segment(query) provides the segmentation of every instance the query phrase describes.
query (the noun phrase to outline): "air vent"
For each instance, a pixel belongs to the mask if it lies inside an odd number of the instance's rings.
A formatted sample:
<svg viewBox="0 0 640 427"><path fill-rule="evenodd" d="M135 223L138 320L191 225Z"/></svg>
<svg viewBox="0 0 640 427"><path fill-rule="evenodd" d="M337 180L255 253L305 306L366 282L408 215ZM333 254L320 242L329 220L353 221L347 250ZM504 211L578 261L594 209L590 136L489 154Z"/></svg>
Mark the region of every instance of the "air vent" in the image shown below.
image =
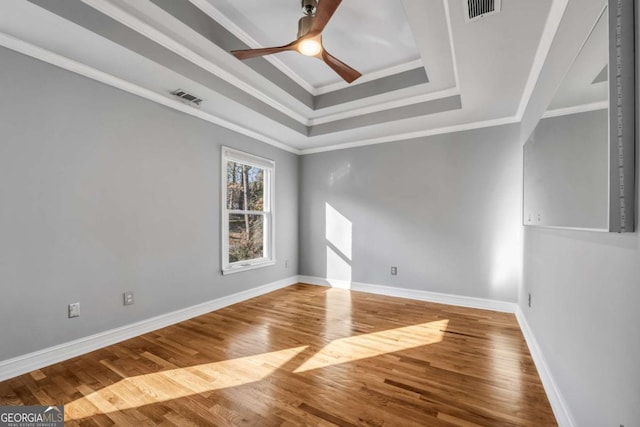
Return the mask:
<svg viewBox="0 0 640 427"><path fill-rule="evenodd" d="M462 0L465 8L465 18L467 22L475 21L480 19L486 16L494 14L500 12L501 6L501 0Z"/></svg>
<svg viewBox="0 0 640 427"><path fill-rule="evenodd" d="M180 99L183 102L187 104L192 105L198 108L203 100L200 98L181 89L178 89L170 93Z"/></svg>

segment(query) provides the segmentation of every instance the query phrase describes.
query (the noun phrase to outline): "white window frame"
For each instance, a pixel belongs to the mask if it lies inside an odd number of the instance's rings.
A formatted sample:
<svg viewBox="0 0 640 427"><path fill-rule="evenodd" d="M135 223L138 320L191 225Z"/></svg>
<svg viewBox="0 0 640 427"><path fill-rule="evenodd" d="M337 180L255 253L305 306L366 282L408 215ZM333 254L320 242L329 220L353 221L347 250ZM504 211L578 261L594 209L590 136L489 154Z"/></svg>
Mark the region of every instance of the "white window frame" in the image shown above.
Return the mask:
<svg viewBox="0 0 640 427"><path fill-rule="evenodd" d="M271 160L254 155L228 147L222 145L221 160L221 208L222 274L230 274L276 264L275 253L275 218L274 209L275 187L274 183L275 169L275 162ZM264 192L263 211L246 211L228 210L227 205L227 164L230 161L259 168L264 170ZM229 263L229 214L243 214L245 213L263 215L263 230L264 234L263 243L263 257L251 260L240 261Z"/></svg>

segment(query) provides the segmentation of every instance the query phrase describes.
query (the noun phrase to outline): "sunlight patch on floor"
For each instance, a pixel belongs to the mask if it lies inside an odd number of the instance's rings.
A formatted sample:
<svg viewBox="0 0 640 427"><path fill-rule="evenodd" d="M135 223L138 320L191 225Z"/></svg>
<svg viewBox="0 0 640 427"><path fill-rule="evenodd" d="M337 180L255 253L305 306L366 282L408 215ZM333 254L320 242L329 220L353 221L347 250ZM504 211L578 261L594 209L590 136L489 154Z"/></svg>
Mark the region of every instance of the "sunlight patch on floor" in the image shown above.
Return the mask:
<svg viewBox="0 0 640 427"><path fill-rule="evenodd" d="M366 334L338 339L333 341L307 360L298 368L294 372L298 373L342 363L350 362L436 343L441 342L449 320L442 320Z"/></svg>
<svg viewBox="0 0 640 427"><path fill-rule="evenodd" d="M183 368L167 370L149 374L129 377L95 392L88 389L84 397L65 405L65 420L77 420L98 414L124 410L224 388L233 387L260 381L288 362L308 347L302 346L257 355Z"/></svg>
<svg viewBox="0 0 640 427"><path fill-rule="evenodd" d="M296 358L313 349L306 345L288 349L183 368L166 370L153 373L129 377L97 391L85 386L80 390L85 396L65 405L65 421L82 419L104 413L117 414L121 411L230 387L234 387L261 381L279 369L292 369L283 367ZM440 342L447 327L448 319L366 334L336 339L306 359L293 372L298 373L401 351Z"/></svg>

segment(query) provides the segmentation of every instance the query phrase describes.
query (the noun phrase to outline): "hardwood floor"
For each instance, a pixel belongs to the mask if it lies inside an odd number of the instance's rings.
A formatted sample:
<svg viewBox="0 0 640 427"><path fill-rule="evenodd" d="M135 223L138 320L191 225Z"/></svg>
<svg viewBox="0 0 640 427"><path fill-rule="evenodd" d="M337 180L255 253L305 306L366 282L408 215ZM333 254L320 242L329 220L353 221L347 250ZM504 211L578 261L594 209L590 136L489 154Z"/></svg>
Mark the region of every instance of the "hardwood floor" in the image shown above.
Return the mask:
<svg viewBox="0 0 640 427"><path fill-rule="evenodd" d="M66 425L101 426L120 425L203 426L208 425L287 426L555 426L556 422L514 315L299 284L0 383L0 405L64 404Z"/></svg>

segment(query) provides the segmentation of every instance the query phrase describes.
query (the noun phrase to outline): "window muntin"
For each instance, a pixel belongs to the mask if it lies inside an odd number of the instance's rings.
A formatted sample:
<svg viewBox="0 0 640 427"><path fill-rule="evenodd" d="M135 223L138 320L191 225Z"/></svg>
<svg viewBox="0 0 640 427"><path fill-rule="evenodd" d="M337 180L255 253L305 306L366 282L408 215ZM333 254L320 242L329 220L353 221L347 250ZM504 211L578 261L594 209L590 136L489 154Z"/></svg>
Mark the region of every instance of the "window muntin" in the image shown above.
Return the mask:
<svg viewBox="0 0 640 427"><path fill-rule="evenodd" d="M223 196L222 207L222 272L226 274L274 264L273 229L273 175L275 166L273 161L255 156L223 146L222 153L222 192Z"/></svg>

